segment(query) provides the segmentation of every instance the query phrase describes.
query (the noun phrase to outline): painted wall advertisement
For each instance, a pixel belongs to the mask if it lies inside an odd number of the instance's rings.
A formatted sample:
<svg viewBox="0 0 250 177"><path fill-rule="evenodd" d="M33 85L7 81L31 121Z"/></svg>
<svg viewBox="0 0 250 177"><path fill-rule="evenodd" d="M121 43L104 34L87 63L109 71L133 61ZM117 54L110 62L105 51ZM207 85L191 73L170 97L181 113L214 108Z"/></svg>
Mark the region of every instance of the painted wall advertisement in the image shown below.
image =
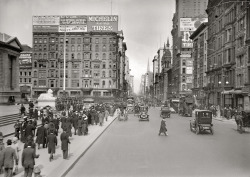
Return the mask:
<svg viewBox="0 0 250 177"><path fill-rule="evenodd" d="M117 32L118 30L118 16L112 15L108 16L88 16L88 20L87 24L88 28L88 31L110 31Z"/></svg>
<svg viewBox="0 0 250 177"><path fill-rule="evenodd" d="M20 56L19 57L19 63L20 67L32 67L32 61L31 60L32 56L32 52L21 52Z"/></svg>
<svg viewBox="0 0 250 177"><path fill-rule="evenodd" d="M195 31L202 23L207 22L208 22L208 18L180 18L180 31Z"/></svg>
<svg viewBox="0 0 250 177"><path fill-rule="evenodd" d="M116 15L98 15L90 16L80 15L76 15L74 16L33 16L33 32L66 32L78 32L85 32L104 31L108 31L117 32L118 30L118 16Z"/></svg>
<svg viewBox="0 0 250 177"><path fill-rule="evenodd" d="M187 76L186 79L186 83L192 83L192 76Z"/></svg>

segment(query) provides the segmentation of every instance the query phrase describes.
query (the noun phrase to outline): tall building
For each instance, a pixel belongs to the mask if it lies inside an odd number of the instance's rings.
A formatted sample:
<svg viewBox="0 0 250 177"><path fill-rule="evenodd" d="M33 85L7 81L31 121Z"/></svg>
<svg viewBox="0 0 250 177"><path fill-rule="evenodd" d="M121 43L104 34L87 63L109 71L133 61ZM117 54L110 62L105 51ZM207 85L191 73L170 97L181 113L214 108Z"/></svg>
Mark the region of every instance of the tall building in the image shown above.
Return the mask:
<svg viewBox="0 0 250 177"><path fill-rule="evenodd" d="M237 107L246 110L250 110L249 93L249 55L250 51L249 44L249 10L250 6L249 2L241 1L226 1L228 2L213 0L209 0L207 11L208 17L208 51L207 58L208 66L207 70L208 78L208 91L207 95L208 99L208 104L218 105L222 108L227 107Z"/></svg>
<svg viewBox="0 0 250 177"><path fill-rule="evenodd" d="M94 15L92 16L79 15L75 16L33 16L33 23L33 88L32 93L36 98L42 93L46 92L49 88L53 90L55 95L62 95L65 93L69 96L77 96L92 97L96 99L103 98L111 99L115 97L122 97L124 91L125 53L127 49L122 31L118 31L118 16L114 15ZM66 59L65 86L64 83L64 54Z"/></svg>
<svg viewBox="0 0 250 177"><path fill-rule="evenodd" d="M192 53L193 59L193 84L192 89L193 93L196 97L197 103L202 106L207 105L207 101L208 101L205 95L206 95L207 91L206 86L207 88L207 74L206 76L207 68L207 46L208 32L207 34L208 27L208 23L206 22L201 25L198 28L190 37L193 41L193 49Z"/></svg>
<svg viewBox="0 0 250 177"><path fill-rule="evenodd" d="M20 52L22 52L22 46L19 41L16 37L12 37L6 34L2 33L0 33L0 103L9 103L20 102L20 98L19 77L19 62L18 57L19 59Z"/></svg>
<svg viewBox="0 0 250 177"><path fill-rule="evenodd" d="M21 93L21 97L22 101L27 101L29 100L27 99L32 97L31 93L32 91L32 48L27 45L22 45L23 50L20 54L19 59L19 84Z"/></svg>
<svg viewBox="0 0 250 177"><path fill-rule="evenodd" d="M173 55L172 76L172 81L171 85L173 94L179 97L188 93L191 93L192 84L193 68L193 60L191 56L191 52L193 44L190 38L189 38L193 31L194 31L198 28L200 24L207 21L207 16L205 11L207 6L207 0L176 0L176 11L172 19L173 23L173 28L171 32L173 39Z"/></svg>

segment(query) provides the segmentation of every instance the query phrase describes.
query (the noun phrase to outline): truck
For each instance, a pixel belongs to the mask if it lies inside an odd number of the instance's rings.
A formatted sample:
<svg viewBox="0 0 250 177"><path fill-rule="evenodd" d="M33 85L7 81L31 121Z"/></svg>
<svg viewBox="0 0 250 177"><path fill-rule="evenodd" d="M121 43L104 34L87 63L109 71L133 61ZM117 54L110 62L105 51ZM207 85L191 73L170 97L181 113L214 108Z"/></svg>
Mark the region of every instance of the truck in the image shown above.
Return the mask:
<svg viewBox="0 0 250 177"><path fill-rule="evenodd" d="M193 95L189 94L191 95L185 95L181 97L180 96L179 109L179 114L183 116L192 117L192 111L194 103Z"/></svg>

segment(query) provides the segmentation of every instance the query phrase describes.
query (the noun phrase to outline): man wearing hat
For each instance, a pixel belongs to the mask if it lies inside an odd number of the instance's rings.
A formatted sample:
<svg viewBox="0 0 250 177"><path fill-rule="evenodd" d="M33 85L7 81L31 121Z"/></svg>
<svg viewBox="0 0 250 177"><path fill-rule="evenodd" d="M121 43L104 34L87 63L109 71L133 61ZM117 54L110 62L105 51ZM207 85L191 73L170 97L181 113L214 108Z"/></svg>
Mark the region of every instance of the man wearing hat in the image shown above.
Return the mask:
<svg viewBox="0 0 250 177"><path fill-rule="evenodd" d="M3 152L2 156L0 160L2 163L0 167L2 168L3 165L4 169L4 175L7 177L11 177L12 175L14 164L14 160L17 166L18 164L18 162L15 150L11 147L12 142L9 138L7 141L7 146L3 151Z"/></svg>
<svg viewBox="0 0 250 177"><path fill-rule="evenodd" d="M50 155L49 160L51 161L53 159L53 155L55 152L55 151L57 144L57 138L55 134L54 133L54 129L53 131L51 128L50 133L47 138L47 142L48 152Z"/></svg>
<svg viewBox="0 0 250 177"><path fill-rule="evenodd" d="M70 136L66 133L66 129L63 129L63 132L60 137L61 141L61 149L63 153L63 159L67 159L68 157L68 144L70 144L69 137Z"/></svg>

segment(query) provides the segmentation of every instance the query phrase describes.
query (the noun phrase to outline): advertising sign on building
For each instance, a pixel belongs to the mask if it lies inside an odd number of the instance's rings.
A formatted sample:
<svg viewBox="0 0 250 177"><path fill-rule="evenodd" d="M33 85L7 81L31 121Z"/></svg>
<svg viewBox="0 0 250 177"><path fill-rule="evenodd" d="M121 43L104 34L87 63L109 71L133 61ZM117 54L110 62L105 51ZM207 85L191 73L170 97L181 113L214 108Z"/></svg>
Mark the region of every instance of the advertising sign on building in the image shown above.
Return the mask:
<svg viewBox="0 0 250 177"><path fill-rule="evenodd" d="M186 60L186 66L193 66L193 61L189 59L190 60Z"/></svg>
<svg viewBox="0 0 250 177"><path fill-rule="evenodd" d="M65 28L66 30L66 32L87 32L87 25L72 25L68 26L60 25L59 28L59 32L65 32Z"/></svg>
<svg viewBox="0 0 250 177"><path fill-rule="evenodd" d="M202 23L207 22L208 22L208 18L180 18L180 31L195 31Z"/></svg>
<svg viewBox="0 0 250 177"><path fill-rule="evenodd" d="M60 16L60 25L86 25L87 23L87 16L83 16L79 15L80 16Z"/></svg>
<svg viewBox="0 0 250 177"><path fill-rule="evenodd" d="M116 15L100 15L98 16L88 16L87 23L87 28L90 33L90 31L95 32L103 31L112 32L117 32L118 30L118 16Z"/></svg>
<svg viewBox="0 0 250 177"><path fill-rule="evenodd" d="M33 16L33 25L59 25L60 17L58 16Z"/></svg>
<svg viewBox="0 0 250 177"><path fill-rule="evenodd" d="M31 60L32 56L32 52L21 52L20 56L19 57L19 66L23 68L30 67L32 67L32 61Z"/></svg>
<svg viewBox="0 0 250 177"><path fill-rule="evenodd" d="M35 25L37 26L33 26L33 32L58 32L58 26L44 25Z"/></svg>
<svg viewBox="0 0 250 177"><path fill-rule="evenodd" d="M183 42L192 42L192 41L189 37L191 36L193 32L191 31L181 31L182 41Z"/></svg>
<svg viewBox="0 0 250 177"><path fill-rule="evenodd" d="M192 74L193 72L193 67L186 67L186 74Z"/></svg>
<svg viewBox="0 0 250 177"><path fill-rule="evenodd" d="M182 48L193 48L193 43L191 42L183 42L182 44Z"/></svg>

